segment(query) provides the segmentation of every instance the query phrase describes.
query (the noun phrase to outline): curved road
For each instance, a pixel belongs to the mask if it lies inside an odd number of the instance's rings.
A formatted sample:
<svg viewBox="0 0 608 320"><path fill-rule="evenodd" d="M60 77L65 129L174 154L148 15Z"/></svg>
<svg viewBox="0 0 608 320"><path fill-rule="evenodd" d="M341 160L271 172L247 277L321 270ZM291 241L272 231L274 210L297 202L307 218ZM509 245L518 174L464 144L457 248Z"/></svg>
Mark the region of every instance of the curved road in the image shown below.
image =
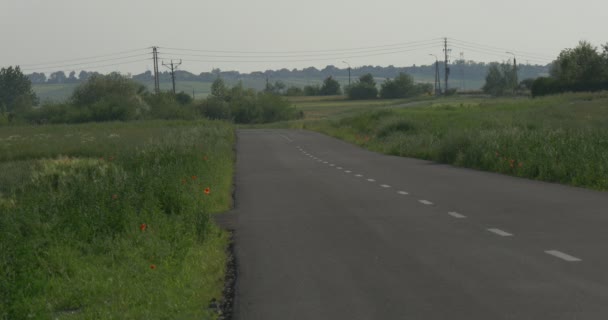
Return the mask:
<svg viewBox="0 0 608 320"><path fill-rule="evenodd" d="M453 167L419 160L381 155L317 133L291 130L240 130L237 138L236 209L224 218L235 230L235 248L239 271L235 307L235 319L536 319L608 319L608 194Z"/></svg>

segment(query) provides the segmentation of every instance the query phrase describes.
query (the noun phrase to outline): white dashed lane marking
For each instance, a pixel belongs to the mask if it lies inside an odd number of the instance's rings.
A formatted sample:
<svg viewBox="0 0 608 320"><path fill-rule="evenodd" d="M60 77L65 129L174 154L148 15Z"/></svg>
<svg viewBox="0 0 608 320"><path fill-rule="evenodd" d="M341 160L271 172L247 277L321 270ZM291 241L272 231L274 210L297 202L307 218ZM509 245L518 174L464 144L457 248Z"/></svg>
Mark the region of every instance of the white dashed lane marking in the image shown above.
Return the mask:
<svg viewBox="0 0 608 320"><path fill-rule="evenodd" d="M434 204L430 201L426 200L419 200L420 203L427 205L432 205Z"/></svg>
<svg viewBox="0 0 608 320"><path fill-rule="evenodd" d="M398 191L397 193L401 195L407 195L410 193L403 191Z"/></svg>
<svg viewBox="0 0 608 320"><path fill-rule="evenodd" d="M344 169L341 167L336 167L336 169L340 170Z"/></svg>
<svg viewBox="0 0 608 320"><path fill-rule="evenodd" d="M564 260L570 262L578 262L582 261L582 260L578 258L559 251L557 250L547 250L549 251L545 251L545 253Z"/></svg>
<svg viewBox="0 0 608 320"><path fill-rule="evenodd" d="M462 219L466 218L467 217L459 213L455 212L448 212L449 215L455 218Z"/></svg>
<svg viewBox="0 0 608 320"><path fill-rule="evenodd" d="M497 235L504 237L510 237L514 235L510 233L496 228L489 228L487 230Z"/></svg>
<svg viewBox="0 0 608 320"><path fill-rule="evenodd" d="M371 182L375 182L377 180L373 179L367 179L367 181Z"/></svg>
<svg viewBox="0 0 608 320"><path fill-rule="evenodd" d="M345 173L351 173L353 171L347 170L346 169Z"/></svg>
<svg viewBox="0 0 608 320"><path fill-rule="evenodd" d="M332 167L336 165L334 164L329 164L329 166L333 166Z"/></svg>
<svg viewBox="0 0 608 320"><path fill-rule="evenodd" d="M386 188L390 188L391 186L390 185L382 184L381 187Z"/></svg>
<svg viewBox="0 0 608 320"><path fill-rule="evenodd" d="M363 177L363 175L359 174L354 175L357 177Z"/></svg>

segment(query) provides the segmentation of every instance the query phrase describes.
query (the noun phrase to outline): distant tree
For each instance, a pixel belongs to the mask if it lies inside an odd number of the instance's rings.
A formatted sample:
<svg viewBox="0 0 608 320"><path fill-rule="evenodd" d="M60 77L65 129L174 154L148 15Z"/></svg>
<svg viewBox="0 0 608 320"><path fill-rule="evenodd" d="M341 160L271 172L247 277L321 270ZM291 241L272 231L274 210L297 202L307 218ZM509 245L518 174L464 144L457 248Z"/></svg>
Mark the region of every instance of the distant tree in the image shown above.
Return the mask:
<svg viewBox="0 0 608 320"><path fill-rule="evenodd" d="M289 87L288 87L285 93L286 96L300 96L304 95L304 91L302 88L295 86L291 86Z"/></svg>
<svg viewBox="0 0 608 320"><path fill-rule="evenodd" d="M183 105L187 105L191 103L193 100L192 96L182 91L182 92L175 94L175 98L178 103L183 106Z"/></svg>
<svg viewBox="0 0 608 320"><path fill-rule="evenodd" d="M321 87L317 84L315 85L306 85L303 90L305 96L316 96L320 95L321 89Z"/></svg>
<svg viewBox="0 0 608 320"><path fill-rule="evenodd" d="M608 79L608 54L606 45L603 54L598 53L597 48L585 41L581 41L576 48L562 50L558 57L554 62L550 71L551 76L561 81L569 83L580 82L596 82Z"/></svg>
<svg viewBox="0 0 608 320"><path fill-rule="evenodd" d="M38 102L38 100L32 88L32 84L29 78L22 73L20 68L18 65L17 67L0 68L0 109L11 114L25 112Z"/></svg>
<svg viewBox="0 0 608 320"><path fill-rule="evenodd" d="M320 89L320 95L326 96L333 95L337 95L341 94L340 86L339 82L335 80L332 76L328 76L324 81Z"/></svg>
<svg viewBox="0 0 608 320"><path fill-rule="evenodd" d="M286 87L285 83L279 80L278 79L274 84L269 82L266 83L266 88L265 86L264 92L273 94L282 95Z"/></svg>
<svg viewBox="0 0 608 320"><path fill-rule="evenodd" d="M485 93L490 94L496 96L500 96L509 93L513 93L516 88L515 81L516 77L516 73L511 64L505 63L497 64L499 63L493 63L488 70L485 83L482 89Z"/></svg>
<svg viewBox="0 0 608 320"><path fill-rule="evenodd" d="M413 78L409 75L405 73L401 73L393 79L389 79L385 80L385 82L381 84L380 96L384 99L391 99L412 97L423 93L422 86L415 85Z"/></svg>
<svg viewBox="0 0 608 320"><path fill-rule="evenodd" d="M30 80L32 84L41 84L45 83L47 79L45 74L43 73L39 73L35 72L26 76L30 79Z"/></svg>
<svg viewBox="0 0 608 320"><path fill-rule="evenodd" d="M66 79L66 83L78 83L79 81L77 77L76 78L76 73L75 71L71 71L69 74L68 78Z"/></svg>
<svg viewBox="0 0 608 320"><path fill-rule="evenodd" d="M376 86L376 83L373 77L369 72L359 78L359 80L352 85L347 87L345 90L349 99L359 100L368 99L373 99L377 98L378 94L378 90Z"/></svg>
<svg viewBox="0 0 608 320"><path fill-rule="evenodd" d="M60 84L66 82L67 78L64 72L62 71L58 71L50 74L48 81L48 83Z"/></svg>
<svg viewBox="0 0 608 320"><path fill-rule="evenodd" d="M217 98L224 99L227 97L227 88L222 78L218 77L217 77L214 81L211 86L211 95Z"/></svg>

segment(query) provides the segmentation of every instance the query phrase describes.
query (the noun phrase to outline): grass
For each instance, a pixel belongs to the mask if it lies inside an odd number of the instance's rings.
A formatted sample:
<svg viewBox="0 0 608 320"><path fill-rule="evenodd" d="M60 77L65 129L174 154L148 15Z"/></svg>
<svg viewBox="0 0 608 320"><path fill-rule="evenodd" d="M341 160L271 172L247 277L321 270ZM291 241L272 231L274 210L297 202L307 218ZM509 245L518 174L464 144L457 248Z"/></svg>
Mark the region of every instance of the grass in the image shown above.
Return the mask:
<svg viewBox="0 0 608 320"><path fill-rule="evenodd" d="M463 98L435 99L408 104L406 109L371 104L366 107L364 102L353 103L346 101L309 101L308 105L301 107L309 118L302 121L279 124L289 127L310 129L349 141L369 149L387 154L425 159L448 164L528 178L600 190L608 190L608 92L594 93L567 94L534 99L520 98L491 99L485 98ZM328 116L317 117L317 113ZM345 112L333 112L340 109Z"/></svg>
<svg viewBox="0 0 608 320"><path fill-rule="evenodd" d="M213 299L221 299L228 235L211 222L210 214L226 211L231 206L234 131L231 125L221 122L202 121L198 122L147 122L25 127L0 127L0 275L0 319L131 319L192 318L213 319L218 316L207 307Z"/></svg>

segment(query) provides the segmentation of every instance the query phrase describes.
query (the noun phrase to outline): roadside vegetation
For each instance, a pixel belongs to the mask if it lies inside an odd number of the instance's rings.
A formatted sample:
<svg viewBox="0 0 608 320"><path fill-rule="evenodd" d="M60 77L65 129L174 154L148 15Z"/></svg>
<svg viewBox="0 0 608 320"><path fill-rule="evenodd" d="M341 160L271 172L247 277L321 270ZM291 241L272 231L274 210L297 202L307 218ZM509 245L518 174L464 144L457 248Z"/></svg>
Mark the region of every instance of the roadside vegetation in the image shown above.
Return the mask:
<svg viewBox="0 0 608 320"><path fill-rule="evenodd" d="M165 319L169 318L200 319L214 319L218 315L208 307L215 300L220 300L224 284L225 252L229 239L210 219L210 214L228 210L231 204L234 132L231 124L215 121L147 121L124 123L111 122L98 124L0 127L0 275L0 319Z"/></svg>
<svg viewBox="0 0 608 320"><path fill-rule="evenodd" d="M422 102L421 106L402 108L378 108L374 110L360 111L329 120L296 122L288 125L314 130L352 142L368 149L393 155L420 158L465 167L507 174L516 176L601 190L608 190L608 92L557 95L535 99L523 98L481 99L447 98Z"/></svg>
<svg viewBox="0 0 608 320"><path fill-rule="evenodd" d="M226 86L220 77L212 84L212 94L208 98L196 101L189 95L182 92L176 94L168 92L151 93L145 87L130 79L117 73L107 75L93 74L84 82L76 87L69 100L62 103L47 102L37 107L37 99L32 89L30 80L22 74L19 68L8 67L0 70L0 124L21 123L43 124L50 123L77 123L115 121L148 120L153 119L174 120L179 119L188 120L205 118L226 120L238 123L262 123L294 119L301 116L289 103L287 99L271 92L257 92L252 89L247 89L240 83L232 87Z"/></svg>

